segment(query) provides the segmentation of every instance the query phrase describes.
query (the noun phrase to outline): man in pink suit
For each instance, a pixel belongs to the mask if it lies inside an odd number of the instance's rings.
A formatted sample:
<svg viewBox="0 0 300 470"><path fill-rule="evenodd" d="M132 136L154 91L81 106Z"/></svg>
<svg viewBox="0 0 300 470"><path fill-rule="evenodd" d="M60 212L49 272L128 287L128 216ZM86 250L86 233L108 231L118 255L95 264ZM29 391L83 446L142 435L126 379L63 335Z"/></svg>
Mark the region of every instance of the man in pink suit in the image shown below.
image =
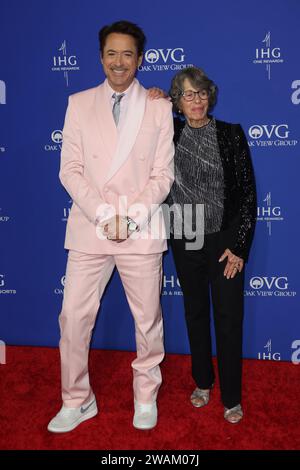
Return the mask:
<svg viewBox="0 0 300 470"><path fill-rule="evenodd" d="M73 199L73 204L67 224L65 247L69 250L62 310L59 319L61 331L60 350L61 357L63 406L59 412L49 423L48 430L52 432L67 432L98 413L96 399L90 386L88 368L88 355L91 336L103 292L116 265L119 272L135 322L137 356L133 363L134 414L133 425L139 429L150 429L157 424L156 398L162 379L159 365L164 358L163 330L160 300L162 273L162 253L167 247L162 214L160 206L168 194L173 181L173 122L170 103L165 99L150 100L146 91L135 78L136 71L141 63L145 41L144 33L138 26L126 21L121 21L100 29L99 35L102 65L107 79L99 86L70 96L64 125L60 175L61 182Z"/></svg>

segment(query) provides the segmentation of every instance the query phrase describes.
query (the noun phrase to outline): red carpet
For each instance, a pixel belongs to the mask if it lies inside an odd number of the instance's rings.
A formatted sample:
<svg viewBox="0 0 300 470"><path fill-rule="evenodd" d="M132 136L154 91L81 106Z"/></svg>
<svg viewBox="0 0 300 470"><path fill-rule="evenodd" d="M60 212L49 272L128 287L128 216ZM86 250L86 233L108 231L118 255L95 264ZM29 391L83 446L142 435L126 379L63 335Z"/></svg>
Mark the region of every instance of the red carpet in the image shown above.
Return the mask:
<svg viewBox="0 0 300 470"><path fill-rule="evenodd" d="M90 357L90 372L92 384L101 410L97 417L82 424L71 433L56 435L49 433L46 428L48 422L60 408L60 383L59 354L58 349L22 347L7 347L7 365L0 365L1 380L0 385L0 449L103 449L115 450L120 449L185 450L206 449L241 450L252 449L266 450L277 449L300 449L300 412L299 401L300 367L286 362L244 360L244 419L238 425L230 425L223 419L218 384L213 391L209 405L201 409L192 408L188 399L194 385L190 375L190 356L167 355L162 367L164 382L159 395L159 422L155 429L148 431L136 431L132 425L132 374L130 365L135 353L93 350Z"/></svg>

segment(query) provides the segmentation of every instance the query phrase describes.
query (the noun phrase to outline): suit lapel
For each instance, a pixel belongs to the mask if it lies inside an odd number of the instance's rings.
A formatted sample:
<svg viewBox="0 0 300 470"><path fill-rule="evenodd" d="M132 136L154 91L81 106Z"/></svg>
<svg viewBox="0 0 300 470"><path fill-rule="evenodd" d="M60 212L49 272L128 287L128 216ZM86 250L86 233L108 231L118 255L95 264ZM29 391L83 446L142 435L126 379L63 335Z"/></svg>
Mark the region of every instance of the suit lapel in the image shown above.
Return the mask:
<svg viewBox="0 0 300 470"><path fill-rule="evenodd" d="M125 163L135 143L144 116L146 101L146 91L139 83L135 78L135 80L127 109L126 118L122 130L119 136L111 167L106 177L106 182L112 178L123 164ZM111 109L110 112L112 125L114 125ZM116 128L115 131L117 134Z"/></svg>

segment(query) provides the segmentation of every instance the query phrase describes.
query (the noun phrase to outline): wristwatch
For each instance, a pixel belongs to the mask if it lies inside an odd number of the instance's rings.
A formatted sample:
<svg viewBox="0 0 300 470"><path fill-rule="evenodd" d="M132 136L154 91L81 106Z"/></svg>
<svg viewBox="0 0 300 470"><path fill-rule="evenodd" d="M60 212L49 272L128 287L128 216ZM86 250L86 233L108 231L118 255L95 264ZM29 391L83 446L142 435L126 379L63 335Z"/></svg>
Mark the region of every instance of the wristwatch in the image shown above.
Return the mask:
<svg viewBox="0 0 300 470"><path fill-rule="evenodd" d="M129 232L133 232L138 230L138 225L134 220L129 217L127 217L127 222L128 230Z"/></svg>

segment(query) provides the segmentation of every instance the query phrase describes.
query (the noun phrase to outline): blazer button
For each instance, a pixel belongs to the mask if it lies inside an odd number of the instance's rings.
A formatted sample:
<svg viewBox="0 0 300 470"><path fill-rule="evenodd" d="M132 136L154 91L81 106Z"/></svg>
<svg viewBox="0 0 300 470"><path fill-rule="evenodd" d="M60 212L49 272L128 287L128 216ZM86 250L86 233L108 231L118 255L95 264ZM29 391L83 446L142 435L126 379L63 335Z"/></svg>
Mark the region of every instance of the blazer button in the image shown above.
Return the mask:
<svg viewBox="0 0 300 470"><path fill-rule="evenodd" d="M98 155L95 155L95 154L91 157L94 159L98 159Z"/></svg>
<svg viewBox="0 0 300 470"><path fill-rule="evenodd" d="M131 187L130 190L133 194L135 192L135 188L133 187Z"/></svg>
<svg viewBox="0 0 300 470"><path fill-rule="evenodd" d="M105 186L104 190L106 193L110 190L106 187Z"/></svg>
<svg viewBox="0 0 300 470"><path fill-rule="evenodd" d="M138 158L143 161L145 160L145 156L143 155L142 155Z"/></svg>

